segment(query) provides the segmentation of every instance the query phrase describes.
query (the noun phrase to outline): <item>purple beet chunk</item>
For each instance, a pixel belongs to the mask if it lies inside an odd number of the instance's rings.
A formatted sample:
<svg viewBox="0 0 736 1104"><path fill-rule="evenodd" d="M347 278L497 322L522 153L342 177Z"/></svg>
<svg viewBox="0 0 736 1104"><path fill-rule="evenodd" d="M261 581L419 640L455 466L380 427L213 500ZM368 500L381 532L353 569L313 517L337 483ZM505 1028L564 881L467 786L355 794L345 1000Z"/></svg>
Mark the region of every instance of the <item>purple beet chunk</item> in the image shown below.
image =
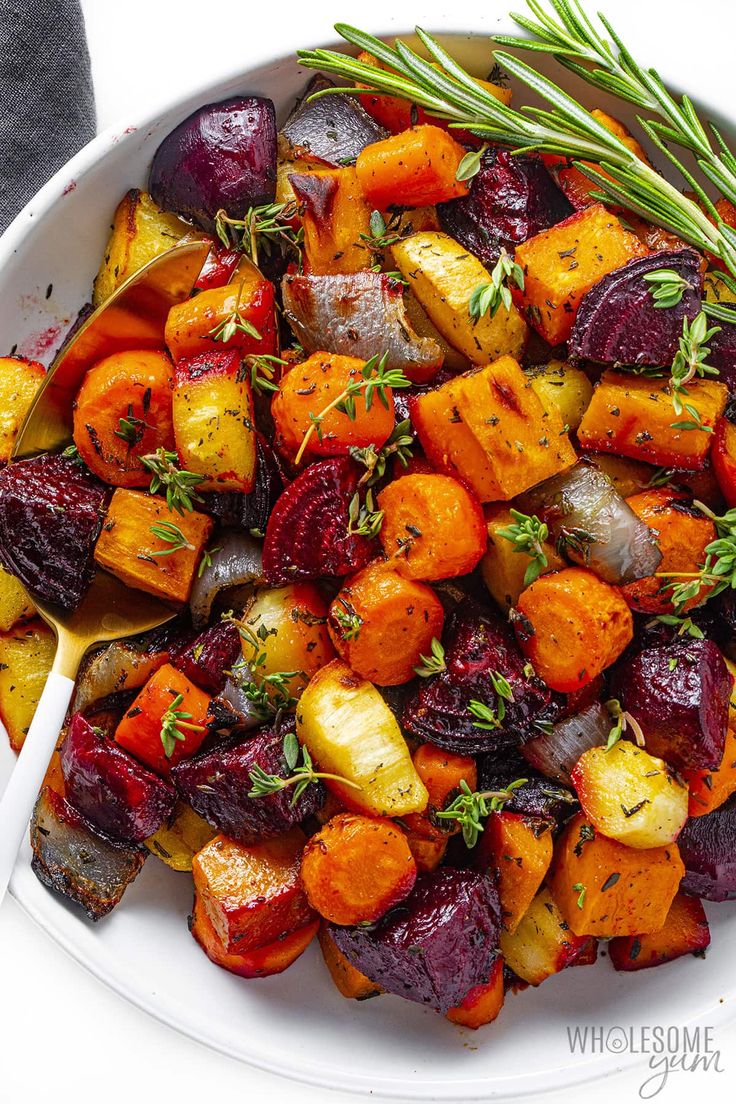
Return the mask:
<svg viewBox="0 0 736 1104"><path fill-rule="evenodd" d="M175 128L160 144L154 156L150 174L149 191L158 206L191 220L209 232L214 232L216 212L223 208L230 217L241 218L248 208L274 202L275 197L277 145L274 105L271 100L255 96L233 98L201 107Z"/></svg>
<svg viewBox="0 0 736 1104"><path fill-rule="evenodd" d="M21 580L33 597L71 611L80 604L92 580L94 545L100 530L106 504L110 491L80 463L55 455L42 455L13 463L0 472L0 561L7 570Z"/></svg>
<svg viewBox="0 0 736 1104"><path fill-rule="evenodd" d="M335 167L353 163L366 146L386 138L389 134L366 111L355 97L341 93L331 94L311 101L309 97L324 89L336 86L333 81L317 74L307 87L304 97L294 109L280 132L292 150L292 155L312 157Z"/></svg>
<svg viewBox="0 0 736 1104"><path fill-rule="evenodd" d="M259 435L257 441L257 458L256 481L253 491L246 495L233 492L211 492L203 494L204 508L226 526L264 535L271 512L283 489L284 481L279 462L271 445Z"/></svg>
<svg viewBox="0 0 736 1104"><path fill-rule="evenodd" d="M468 196L437 205L441 227L489 267L495 264L504 248L513 255L515 247L534 235L564 220L574 213L574 209L539 157L528 155L515 156L504 150L490 149L482 157L480 170L473 179Z"/></svg>
<svg viewBox="0 0 736 1104"><path fill-rule="evenodd" d="M671 364L678 347L684 318L693 319L700 309L703 286L700 256L690 249L662 251L633 261L603 277L581 300L569 345L569 352L574 357L605 364L665 367ZM678 304L667 308L658 307L653 297L654 288L643 276L659 269L672 269L687 282L687 287Z"/></svg>
<svg viewBox="0 0 736 1104"><path fill-rule="evenodd" d="M310 785L292 806L293 790L289 788L263 797L253 798L247 796L253 785L250 774L258 766L267 774L287 778L290 774L283 756L283 733L260 732L244 741L215 749L179 764L172 770L172 778L183 799L214 827L236 841L247 844L274 837L298 825L321 806L324 794L321 784Z"/></svg>
<svg viewBox="0 0 736 1104"><path fill-rule="evenodd" d="M709 342L710 352L707 358L707 364L719 371L718 382L723 383L727 386L731 397L736 393L736 324L714 319L714 325L720 326L720 331L714 335Z"/></svg>
<svg viewBox="0 0 736 1104"><path fill-rule="evenodd" d="M175 807L176 795L173 786L145 767L112 741L99 734L81 714L76 714L72 720L60 750L61 765L68 801L93 827L112 839L128 843L141 843L171 818Z"/></svg>
<svg viewBox="0 0 736 1104"><path fill-rule="evenodd" d="M170 648L170 663L201 688L212 695L223 691L229 672L240 655L240 636L236 626L230 623L220 622L205 629L193 638L188 636L173 643Z"/></svg>
<svg viewBox="0 0 736 1104"><path fill-rule="evenodd" d="M644 732L647 752L666 760L675 769L718 769L723 757L728 720L729 703L733 682L720 651L711 640L686 640L648 648L621 661L613 674L612 690L623 706L638 722Z"/></svg>
<svg viewBox="0 0 736 1104"><path fill-rule="evenodd" d="M525 674L525 660L508 625L494 614L490 614L476 601L468 599L451 615L445 635L446 669L440 674L424 682L404 711L403 726L414 735L458 754L471 755L488 752L501 753L505 749L515 747L532 733L534 721L555 721L560 711L560 699L537 677ZM499 713L499 699L491 680L492 675L499 674L508 681L514 701L503 701L504 715L499 727L490 730L477 727L476 718L469 710L469 702L478 701Z"/></svg>
<svg viewBox="0 0 736 1104"><path fill-rule="evenodd" d="M469 870L443 868L419 877L410 895L398 906L391 910L373 928L330 926L330 933L336 944L352 965L388 992L430 1006L443 1014L460 1004L470 989L488 981L497 954L500 929L500 906L496 888L489 878Z"/></svg>
<svg viewBox="0 0 736 1104"><path fill-rule="evenodd" d="M677 841L686 872L681 886L685 891L708 900L719 901L736 899L736 795L733 795L725 804L704 816L688 819Z"/></svg>
<svg viewBox="0 0 736 1104"><path fill-rule="evenodd" d="M512 783L522 778L527 779L525 783L512 791L512 796L503 806L504 811L538 819L553 825L560 825L572 815L577 805L577 799L570 789L544 776L524 761L501 765L490 756L478 763L478 789L482 791L503 792Z"/></svg>

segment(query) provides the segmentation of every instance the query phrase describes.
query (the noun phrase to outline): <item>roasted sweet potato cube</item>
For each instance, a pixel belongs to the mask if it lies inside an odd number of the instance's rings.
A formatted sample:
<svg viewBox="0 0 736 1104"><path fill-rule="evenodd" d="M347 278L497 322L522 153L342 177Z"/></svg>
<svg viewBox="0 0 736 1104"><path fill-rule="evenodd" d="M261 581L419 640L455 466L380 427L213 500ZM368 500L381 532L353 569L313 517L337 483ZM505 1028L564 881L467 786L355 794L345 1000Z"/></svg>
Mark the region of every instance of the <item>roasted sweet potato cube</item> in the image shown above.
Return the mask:
<svg viewBox="0 0 736 1104"><path fill-rule="evenodd" d="M448 1011L445 1017L453 1023L466 1028L476 1029L495 1020L502 1009L505 996L503 958L499 955L495 962L488 982L475 986L468 992L460 1005Z"/></svg>
<svg viewBox="0 0 736 1104"><path fill-rule="evenodd" d="M503 505L487 507L485 511L488 535L488 546L480 566L483 579L490 593L502 611L506 613L516 604L525 587L525 575L532 561L526 552L518 550L519 546L500 535L500 531L516 523L509 509ZM546 573L563 568L565 564L552 543L545 541L543 548L548 563L541 573Z"/></svg>
<svg viewBox="0 0 736 1104"><path fill-rule="evenodd" d="M720 766L717 770L686 770L684 775L689 787L689 817L702 816L720 807L736 790L736 731L730 725L726 734L724 755Z"/></svg>
<svg viewBox="0 0 736 1104"><path fill-rule="evenodd" d="M187 804L180 802L177 806L171 825L164 825L156 832L145 840L145 847L168 866L177 871L191 871L194 855L213 839L217 832Z"/></svg>
<svg viewBox="0 0 736 1104"><path fill-rule="evenodd" d="M361 235L369 235L371 209L364 199L354 166L321 171L292 173L287 177L298 201L304 233L304 249L306 265L309 272L317 275L358 272L369 265L370 259Z"/></svg>
<svg viewBox="0 0 736 1104"><path fill-rule="evenodd" d="M688 954L702 954L710 944L710 931L704 908L699 898L678 892L673 901L662 929L653 933L615 938L610 941L608 947L609 955L614 968L619 971L637 971L666 963Z"/></svg>
<svg viewBox="0 0 736 1104"><path fill-rule="evenodd" d="M302 954L317 933L319 920L315 919L294 931L266 945L252 949L227 950L221 940L200 900L195 896L193 912L189 925L191 933L210 960L215 964L233 973L249 979L274 975L283 972Z"/></svg>
<svg viewBox="0 0 736 1104"><path fill-rule="evenodd" d="M21 357L0 357L0 463L4 464L9 461L18 432L34 398L46 374L44 367L40 363Z"/></svg>
<svg viewBox="0 0 736 1104"><path fill-rule="evenodd" d="M330 934L329 926L324 923L320 927L318 938L325 964L336 987L344 998L359 1000L365 1000L381 994L383 990L353 966L337 947Z"/></svg>
<svg viewBox="0 0 736 1104"><path fill-rule="evenodd" d="M655 932L662 928L685 870L676 844L646 849L633 849L597 833L590 819L581 812L570 821L557 844L550 889L555 901L573 932L578 935L593 935L604 938Z"/></svg>
<svg viewBox="0 0 736 1104"><path fill-rule="evenodd" d="M627 456L653 464L687 470L700 470L706 466L713 433L695 426L692 414L686 411L680 416L675 415L668 381L620 374L608 370L603 374L580 424L578 434L581 445L586 448ZM725 385L710 379L696 379L687 384L687 404L695 409L702 425L712 429L725 407L729 391Z"/></svg>
<svg viewBox="0 0 736 1104"><path fill-rule="evenodd" d="M97 564L119 578L127 585L173 602L187 601L200 559L214 525L212 519L194 510L181 516L172 514L164 499L118 487L113 496L95 550L95 560ZM179 532L184 543L179 547ZM169 536L162 539L160 532Z"/></svg>
<svg viewBox="0 0 736 1104"><path fill-rule="evenodd" d="M482 502L492 501L498 494L498 485L494 470L485 452L461 418L455 404L454 391L451 382L410 400L411 418L427 457L438 470L455 478L462 479L470 485Z"/></svg>
<svg viewBox="0 0 736 1104"><path fill-rule="evenodd" d="M477 868L497 879L503 923L508 933L515 931L538 891L552 861L553 849L552 836L549 823L519 814L506 812L495 812L489 818L481 838L477 859Z"/></svg>
<svg viewBox="0 0 736 1104"><path fill-rule="evenodd" d="M543 886L512 933L502 930L500 938L501 951L505 962L518 976L531 985L536 986L568 966L573 965L580 956L588 950L592 941L589 936L574 934L547 888Z"/></svg>
<svg viewBox="0 0 736 1104"><path fill-rule="evenodd" d="M515 293L515 298L523 307L527 320L552 346L557 345L569 338L581 299L604 275L621 267L633 258L646 255L648 250L635 235L624 229L617 217L600 204L596 203L566 220L534 236L516 248L516 260L523 268L525 275L524 291Z"/></svg>
<svg viewBox="0 0 736 1104"><path fill-rule="evenodd" d="M0 719L6 728L12 748L20 751L53 662L56 647L54 634L46 624L39 620L34 620L0 635Z"/></svg>
<svg viewBox="0 0 736 1104"><path fill-rule="evenodd" d="M6 572L4 568L0 567L0 632L7 633L20 622L32 618L36 612L30 596L21 582L14 576Z"/></svg>
<svg viewBox="0 0 736 1104"><path fill-rule="evenodd" d="M218 835L194 856L192 867L195 887L208 917L226 950L241 953L267 945L309 923L314 918L302 887L300 877L301 856L306 840L300 829L296 828L274 839L246 846Z"/></svg>

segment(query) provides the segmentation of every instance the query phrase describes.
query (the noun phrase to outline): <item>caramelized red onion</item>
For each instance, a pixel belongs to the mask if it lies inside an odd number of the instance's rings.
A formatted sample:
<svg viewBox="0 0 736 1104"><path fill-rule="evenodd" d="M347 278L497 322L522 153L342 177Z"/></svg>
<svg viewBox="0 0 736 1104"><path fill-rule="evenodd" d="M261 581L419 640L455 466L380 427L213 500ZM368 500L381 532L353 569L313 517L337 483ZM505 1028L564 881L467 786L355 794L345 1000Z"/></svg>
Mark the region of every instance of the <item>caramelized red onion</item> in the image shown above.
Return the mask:
<svg viewBox="0 0 736 1104"><path fill-rule="evenodd" d="M549 778L570 785L572 770L584 752L594 747L606 744L612 725L610 714L603 704L595 702L578 714L563 719L546 732L524 743L520 750L525 759L534 767Z"/></svg>
<svg viewBox="0 0 736 1104"><path fill-rule="evenodd" d="M219 539L218 548L212 555L211 563L205 566L201 575L195 580L190 599L190 609L194 627L200 629L208 624L215 601L222 591L255 583L262 577L261 544L246 534L232 532L223 534Z"/></svg>
<svg viewBox="0 0 736 1104"><path fill-rule="evenodd" d="M582 460L565 472L543 482L519 497L519 509L528 514L536 514L548 525L551 538L571 561L589 568L605 581L613 585L622 585L654 574L662 558L654 533L632 510L605 474L588 461Z"/></svg>

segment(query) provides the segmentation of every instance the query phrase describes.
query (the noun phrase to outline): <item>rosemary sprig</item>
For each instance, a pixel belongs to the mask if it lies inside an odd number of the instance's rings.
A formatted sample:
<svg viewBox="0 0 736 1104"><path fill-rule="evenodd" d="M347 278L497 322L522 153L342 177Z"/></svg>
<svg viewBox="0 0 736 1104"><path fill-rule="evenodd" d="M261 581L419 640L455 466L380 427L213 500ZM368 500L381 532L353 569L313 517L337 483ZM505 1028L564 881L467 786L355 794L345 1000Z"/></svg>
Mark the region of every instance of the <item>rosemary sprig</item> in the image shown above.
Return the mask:
<svg viewBox="0 0 736 1104"><path fill-rule="evenodd" d="M524 290L524 270L503 248L500 256L491 273L490 282L477 285L473 290L469 302L469 314L472 319L479 319L489 312L493 318L502 303L506 310L511 309L512 299L509 284L514 283L519 289Z"/></svg>
<svg viewBox="0 0 736 1104"><path fill-rule="evenodd" d="M183 515L185 511L193 511L195 502L204 501L194 488L204 480L203 476L177 467L178 454L160 447L156 452L141 457L141 462L152 474L149 490L151 494L156 494L164 487L167 505L170 511Z"/></svg>
<svg viewBox="0 0 736 1104"><path fill-rule="evenodd" d="M410 387L411 383L405 376L402 369L388 369L386 365L388 354L381 356L375 355L367 361L357 378L351 379L347 386L318 413L309 415L310 422L295 458L295 464L299 464L311 437L316 431L318 439L322 439L322 423L327 414L334 409L346 415L353 422L357 416L356 397L363 391L366 412L370 410L375 396L388 410L389 406L388 389L401 389Z"/></svg>
<svg viewBox="0 0 736 1104"><path fill-rule="evenodd" d="M204 551L197 571L198 578L201 578L205 571L212 566L214 558L222 549L222 546L217 546Z"/></svg>
<svg viewBox="0 0 736 1104"><path fill-rule="evenodd" d="M163 522L150 526L150 532L159 540L171 546L149 553L153 557L166 556L185 549L193 551L194 547L189 541L179 526L171 522Z"/></svg>
<svg viewBox="0 0 736 1104"><path fill-rule="evenodd" d="M692 504L715 524L717 537L704 548L705 559L696 572L659 572L656 577L673 580L681 578L682 582L670 582L666 585L671 591L671 600L677 614L681 614L686 603L698 600L696 604L700 605L727 589L736 589L736 509L731 509L723 515L717 515L701 502L696 499ZM708 594L702 595L703 588L708 588Z"/></svg>
<svg viewBox="0 0 736 1104"><path fill-rule="evenodd" d="M418 677L427 678L440 673L446 669L446 661L444 648L439 640L433 636L430 649L431 653L429 657L420 653L420 664L413 668Z"/></svg>
<svg viewBox="0 0 736 1104"><path fill-rule="evenodd" d="M696 193L697 202L688 198L602 125L587 109L553 82L519 59L499 50L495 56L500 65L548 103L546 107L528 107L521 113L493 98L430 35L418 28L416 33L432 60L426 61L399 39L393 48L370 35L343 23L335 27L346 41L370 53L390 69L381 69L331 50L299 51L299 61L306 67L328 72L412 102L492 143L508 146L518 152L535 150L567 157L597 186L596 199L625 208L674 233L697 248L720 256L730 271L736 276L736 231L723 222L704 188L666 144L666 125L641 121L646 133ZM699 157L698 165L715 184L717 174L705 171L714 164ZM695 131L695 117L691 106L682 109ZM322 91L317 96L347 89L339 88ZM597 170L584 162L598 164Z"/></svg>
<svg viewBox="0 0 736 1104"><path fill-rule="evenodd" d="M524 586L529 587L549 564L543 546L549 535L548 526L535 515L527 515L511 507L510 513L514 519L514 524L497 531L497 535L511 542L514 546L514 552L525 554L530 557L530 562L526 569L524 580Z"/></svg>
<svg viewBox="0 0 736 1104"><path fill-rule="evenodd" d="M166 758L171 758L175 750L176 742L186 740L186 731L193 731L200 732L204 731L204 726L191 723L192 714L179 708L183 704L184 698L182 693L175 695L171 704L161 717L161 724L160 737Z"/></svg>
<svg viewBox="0 0 736 1104"><path fill-rule="evenodd" d="M411 457L414 439L411 433L411 421L407 419L398 423L386 443L377 451L374 445L370 445L364 448L353 446L349 449L349 453L352 458L366 467L366 473L361 477L360 484L370 487L382 479L385 474L388 461L394 454L402 466L406 468Z"/></svg>
<svg viewBox="0 0 736 1104"><path fill-rule="evenodd" d="M257 265L259 248L262 247L264 252L270 253L275 245L280 243L295 251L300 257L300 247L303 236L302 228L296 229L290 224L297 212L297 204L292 201L287 203L275 203L249 208L242 219L229 217L224 209L218 211L215 220L216 233L227 249L236 249L249 255L253 263Z"/></svg>
<svg viewBox="0 0 736 1104"><path fill-rule="evenodd" d="M640 725L631 714L623 709L618 699L610 699L605 704L614 723L610 731L605 748L606 752L610 751L619 741L623 736L624 732L631 730L638 747L643 747L645 743L644 735Z"/></svg>
<svg viewBox="0 0 736 1104"><path fill-rule="evenodd" d="M659 269L644 275L643 280L650 285L650 292L656 309L668 309L679 304L686 289L690 287L689 282L673 269Z"/></svg>
<svg viewBox="0 0 736 1104"><path fill-rule="evenodd" d="M294 772L287 778L265 772L262 767L256 766L248 773L252 786L248 793L249 798L260 798L276 793L293 786L294 788L290 804L294 805L309 786L320 779L330 779L357 790L363 789L360 785L340 775L316 771L307 747L302 746L302 765L289 766Z"/></svg>
<svg viewBox="0 0 736 1104"><path fill-rule="evenodd" d="M445 809L434 814L439 819L455 820L461 828L464 841L469 848L475 846L480 834L484 829L483 819L488 817L491 813L499 810L513 797L514 791L526 783L528 779L520 778L509 784L504 790L496 791L473 792L464 779L460 781L461 794Z"/></svg>
<svg viewBox="0 0 736 1104"><path fill-rule="evenodd" d="M368 489L364 503L360 499L360 494L356 491L349 504L347 529L348 535L362 536L372 539L378 535L382 527L384 515L383 511L376 509L372 491Z"/></svg>

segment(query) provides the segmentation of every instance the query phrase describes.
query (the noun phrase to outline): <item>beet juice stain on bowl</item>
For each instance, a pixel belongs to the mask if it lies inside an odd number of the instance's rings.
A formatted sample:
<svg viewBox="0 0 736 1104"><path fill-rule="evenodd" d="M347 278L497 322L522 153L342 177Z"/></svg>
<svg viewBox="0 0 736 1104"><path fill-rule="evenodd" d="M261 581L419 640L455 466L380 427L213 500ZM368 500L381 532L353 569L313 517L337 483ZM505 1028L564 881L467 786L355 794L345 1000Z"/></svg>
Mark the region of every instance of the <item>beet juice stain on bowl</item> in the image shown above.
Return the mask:
<svg viewBox="0 0 736 1104"><path fill-rule="evenodd" d="M118 905L118 924L140 945L140 910L182 887L178 905L147 923L152 950L182 931L174 993L202 971L202 1012L185 1029L252 1060L275 1066L265 1037L258 1055L234 1040L218 1006L203 1012L215 966L263 983L238 986L232 1024L269 1019L268 995L279 992L280 1029L293 1016L301 1077L323 1078L307 1053L303 951L325 960L312 982L336 1032L379 1031L390 1083L401 1084L414 1023L395 995L442 1014L420 1020L433 1039L432 1088L472 1097L488 1089L489 1066L474 1080L455 1066L456 1025L486 1029L497 1062L518 1007L550 1008L538 1030L553 1065L566 995L585 989L585 973L564 968L593 963L602 937L620 974L672 960L694 980L708 967L685 958L711 938L700 901L732 898L730 811L736 776L731 765L729 623L720 593L732 524L721 503L730 501L726 378L709 373L703 268L728 234L693 217L691 200L671 196L683 242L627 217L587 193L600 188L559 157L510 154L390 96L379 44L359 61L322 53L303 60L370 89L300 102L277 134L273 103L236 83L180 111L158 149L140 147L152 175L122 198L94 288L96 306L147 261L192 236L212 242L196 295L172 310L162 335L132 322L131 348L111 351L87 375L65 455L13 463L0 477L9 612L0 642L0 709L20 738L43 661L23 584L46 594L81 594L94 565L179 606L180 616L162 639L114 645L89 658L60 758L52 764L33 822L34 873L97 919ZM640 152L617 120L596 112L591 142L604 160ZM496 126L509 89L479 81L483 113ZM68 486L87 480L99 504L82 516ZM38 379L31 364L11 364L30 402ZM41 557L28 518L54 549L64 539L67 557ZM671 736L685 717L694 737L686 749ZM577 154L563 115L557 145ZM106 947L117 929L103 924L91 947ZM189 940L181 913L191 907L191 872L196 893ZM634 978L612 991L634 1006ZM546 982L539 993L512 996L503 990ZM383 992L379 1006L339 1004ZM503 114L511 145L521 121ZM83 869L75 858L81 846L95 860ZM643 166L649 187L665 187Z"/></svg>

